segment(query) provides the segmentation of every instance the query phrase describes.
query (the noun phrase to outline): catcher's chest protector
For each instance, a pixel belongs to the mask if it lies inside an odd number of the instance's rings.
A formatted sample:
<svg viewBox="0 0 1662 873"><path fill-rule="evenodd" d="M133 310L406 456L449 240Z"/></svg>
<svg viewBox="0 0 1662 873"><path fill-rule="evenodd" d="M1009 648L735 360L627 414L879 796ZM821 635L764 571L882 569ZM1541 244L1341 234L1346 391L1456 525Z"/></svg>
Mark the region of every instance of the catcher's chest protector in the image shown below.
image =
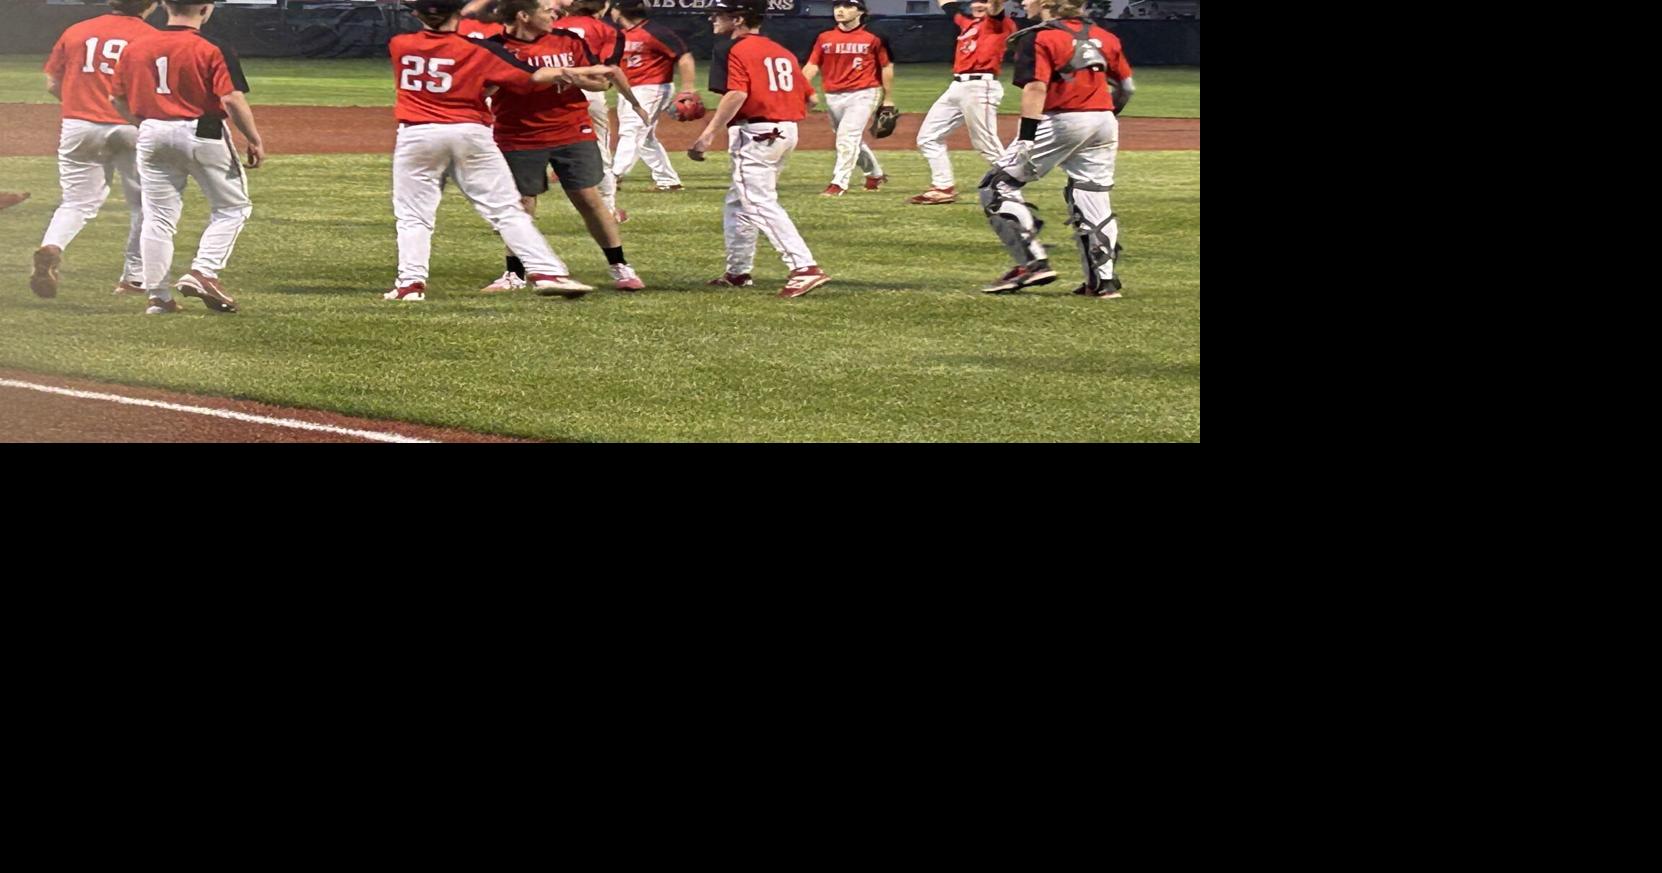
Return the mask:
<svg viewBox="0 0 1662 873"><path fill-rule="evenodd" d="M1066 26L1059 20L1047 21L1044 26L1060 29L1070 34L1074 41L1074 50L1069 62L1057 71L1062 81L1071 81L1073 72L1094 68L1099 71L1106 71L1107 67L1106 60L1097 45L1090 40L1089 32L1094 23L1082 18L1080 29L1076 31Z"/></svg>

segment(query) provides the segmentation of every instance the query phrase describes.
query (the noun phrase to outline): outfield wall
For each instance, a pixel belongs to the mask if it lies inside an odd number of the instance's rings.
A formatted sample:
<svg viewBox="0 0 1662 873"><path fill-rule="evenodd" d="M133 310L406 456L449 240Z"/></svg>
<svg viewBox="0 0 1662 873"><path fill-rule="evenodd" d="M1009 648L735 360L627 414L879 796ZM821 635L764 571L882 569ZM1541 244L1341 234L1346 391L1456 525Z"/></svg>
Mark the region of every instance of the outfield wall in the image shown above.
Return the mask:
<svg viewBox="0 0 1662 873"><path fill-rule="evenodd" d="M204 32L227 40L245 57L385 57L385 45L394 33L420 28L410 15L373 6L295 11L267 8L226 6L215 13ZM1200 65L1200 21L1110 20L1101 23L1119 36L1133 65ZM60 33L71 24L106 11L105 7L40 5L16 8L8 14L5 28L0 28L0 54L46 54ZM897 62L949 62L957 32L946 16L874 18L870 28L888 39ZM805 60L816 35L834 24L829 17L772 17L763 30ZM663 16L659 19L684 35L697 58L708 60L713 49L714 37L706 20L696 16ZM166 19L158 12L151 20L159 24Z"/></svg>

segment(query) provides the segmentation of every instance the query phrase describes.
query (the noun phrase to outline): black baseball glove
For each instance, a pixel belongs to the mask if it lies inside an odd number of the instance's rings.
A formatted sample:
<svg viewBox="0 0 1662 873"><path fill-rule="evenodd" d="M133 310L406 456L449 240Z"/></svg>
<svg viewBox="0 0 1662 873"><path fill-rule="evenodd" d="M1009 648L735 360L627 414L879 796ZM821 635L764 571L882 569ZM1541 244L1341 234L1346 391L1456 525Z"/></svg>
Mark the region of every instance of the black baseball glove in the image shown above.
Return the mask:
<svg viewBox="0 0 1662 873"><path fill-rule="evenodd" d="M873 116L869 129L871 134L876 138L884 138L894 134L900 115L898 108L890 105L882 105Z"/></svg>

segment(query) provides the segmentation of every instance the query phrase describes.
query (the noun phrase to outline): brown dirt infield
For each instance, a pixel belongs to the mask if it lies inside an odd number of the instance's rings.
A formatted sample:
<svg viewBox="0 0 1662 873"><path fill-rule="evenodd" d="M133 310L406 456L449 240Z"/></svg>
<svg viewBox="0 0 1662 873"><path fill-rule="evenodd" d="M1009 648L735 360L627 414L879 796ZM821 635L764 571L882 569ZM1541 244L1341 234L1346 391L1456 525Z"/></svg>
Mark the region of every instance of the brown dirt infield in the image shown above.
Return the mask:
<svg viewBox="0 0 1662 873"><path fill-rule="evenodd" d="M366 153L391 153L397 129L391 108L261 106L254 109L269 154ZM59 124L58 106L50 104L0 104L0 113L5 119L5 132L0 141L0 156L47 156L56 154ZM1200 146L1200 118L1121 118L1121 150L1198 150ZM832 132L823 114L813 114L800 125L798 150L826 150L834 148ZM893 136L867 142L879 150L915 150L917 131L924 115L906 112ZM669 151L685 151L702 129L702 122L680 123L665 120L658 126L659 136ZM1017 115L1000 116L1000 136L1007 141L1014 138L1019 121ZM961 128L947 141L952 149L970 149L967 133ZM725 142L718 142L717 150L725 149Z"/></svg>
<svg viewBox="0 0 1662 873"><path fill-rule="evenodd" d="M360 437L212 417L202 414L122 404L107 400L75 398L0 384L0 443L38 442L43 443L209 443L374 442ZM279 407L256 402L186 394L0 369L0 379L212 409L444 442L524 442L510 438L397 422L356 418L322 411Z"/></svg>

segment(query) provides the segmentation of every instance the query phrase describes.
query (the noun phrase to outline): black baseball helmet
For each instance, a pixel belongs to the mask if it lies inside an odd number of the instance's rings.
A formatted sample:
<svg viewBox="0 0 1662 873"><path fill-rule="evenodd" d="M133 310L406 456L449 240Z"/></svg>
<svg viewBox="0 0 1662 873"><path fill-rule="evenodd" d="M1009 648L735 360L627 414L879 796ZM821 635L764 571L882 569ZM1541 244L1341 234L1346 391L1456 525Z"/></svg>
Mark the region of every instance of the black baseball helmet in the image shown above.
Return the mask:
<svg viewBox="0 0 1662 873"><path fill-rule="evenodd" d="M850 5L855 6L863 12L869 12L866 0L834 0L832 6Z"/></svg>
<svg viewBox="0 0 1662 873"><path fill-rule="evenodd" d="M768 0L715 0L708 9L713 12L748 13L757 16L765 16L768 11Z"/></svg>
<svg viewBox="0 0 1662 873"><path fill-rule="evenodd" d="M467 0L403 0L403 5L418 13L427 14L441 14L459 12L466 4Z"/></svg>
<svg viewBox="0 0 1662 873"><path fill-rule="evenodd" d="M644 0L613 0L612 7L631 17L644 17L650 14L650 8Z"/></svg>

